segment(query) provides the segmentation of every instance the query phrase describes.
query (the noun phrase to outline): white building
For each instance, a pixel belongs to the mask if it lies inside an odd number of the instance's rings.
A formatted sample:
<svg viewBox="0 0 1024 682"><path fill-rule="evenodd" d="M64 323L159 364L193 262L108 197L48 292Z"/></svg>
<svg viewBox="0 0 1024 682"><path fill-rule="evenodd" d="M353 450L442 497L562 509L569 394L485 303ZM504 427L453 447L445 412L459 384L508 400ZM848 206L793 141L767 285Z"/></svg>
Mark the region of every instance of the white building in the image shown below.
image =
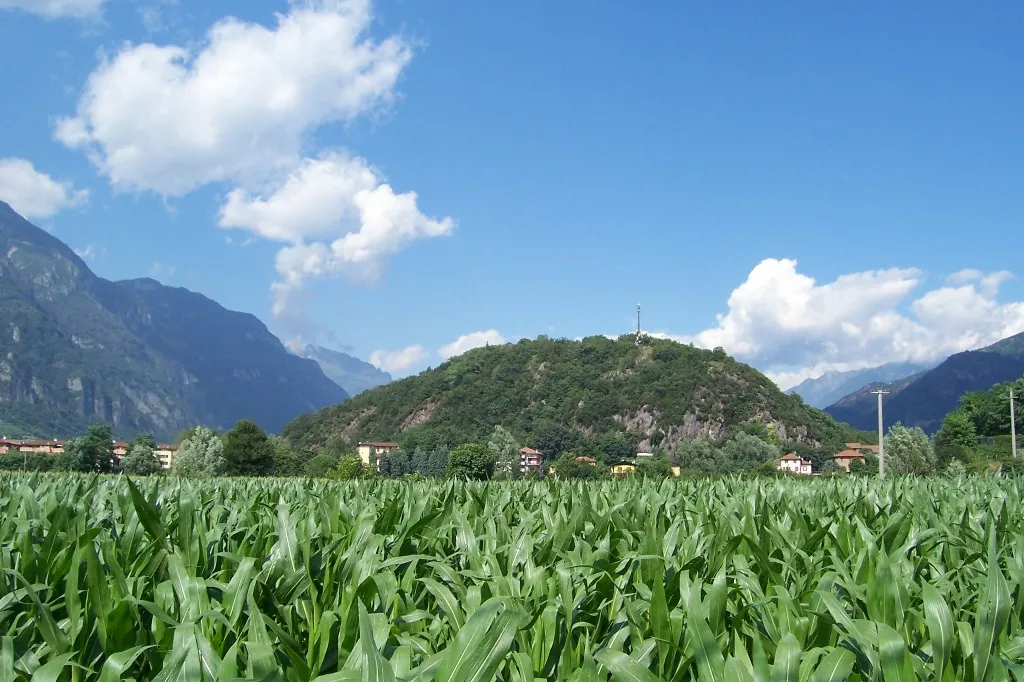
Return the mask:
<svg viewBox="0 0 1024 682"><path fill-rule="evenodd" d="M788 453L778 460L777 468L782 471L802 475L812 475L812 462L809 460L805 460L794 453Z"/></svg>

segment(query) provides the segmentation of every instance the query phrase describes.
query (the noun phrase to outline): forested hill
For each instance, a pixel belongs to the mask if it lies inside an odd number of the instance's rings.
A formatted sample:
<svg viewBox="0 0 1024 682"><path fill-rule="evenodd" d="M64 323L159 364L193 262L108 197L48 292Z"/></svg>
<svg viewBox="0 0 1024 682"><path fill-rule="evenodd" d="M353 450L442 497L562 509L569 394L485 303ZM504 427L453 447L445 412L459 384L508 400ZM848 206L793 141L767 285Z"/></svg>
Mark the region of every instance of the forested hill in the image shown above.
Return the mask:
<svg viewBox="0 0 1024 682"><path fill-rule="evenodd" d="M638 448L673 452L682 441L703 438L719 441L744 426L756 422L772 430L779 441L831 447L861 437L819 410L806 406L799 397L785 395L765 375L717 350L705 350L666 340L652 339L638 347L631 334L616 340L596 336L579 341L540 339L473 350L420 374L369 391L343 403L293 420L283 432L294 444L350 447L361 440L398 440L405 448L486 440L496 424L506 427L522 442L545 451L559 451L583 438L631 437Z"/></svg>

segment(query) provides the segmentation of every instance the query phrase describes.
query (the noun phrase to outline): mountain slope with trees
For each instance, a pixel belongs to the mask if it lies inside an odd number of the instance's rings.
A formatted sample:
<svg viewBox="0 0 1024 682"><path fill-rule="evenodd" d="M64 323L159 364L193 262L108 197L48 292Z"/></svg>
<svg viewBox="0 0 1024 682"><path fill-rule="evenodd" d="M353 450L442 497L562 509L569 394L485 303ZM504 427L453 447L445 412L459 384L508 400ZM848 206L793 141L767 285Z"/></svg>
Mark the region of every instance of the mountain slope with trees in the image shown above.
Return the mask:
<svg viewBox="0 0 1024 682"><path fill-rule="evenodd" d="M1024 375L1024 334L1019 334L982 349L955 354L933 369L911 378L885 387L893 391L885 400L884 417L886 425L901 422L908 426L921 428L928 433L934 433L939 429L946 414L957 408L961 396L971 391L985 391L997 384L1018 379ZM828 407L826 411L838 420L857 428L870 429L877 424L877 406L875 396L869 393L877 387L868 386Z"/></svg>
<svg viewBox="0 0 1024 682"><path fill-rule="evenodd" d="M251 419L275 432L298 414L344 400L346 393L326 377L315 362L294 356L255 316L227 310L202 295L147 279L113 282L97 277L66 244L23 219L6 204L0 201L0 436L6 429L48 438L64 438L80 434L93 422L109 423L115 436L125 438L146 432L167 440L183 429L201 423L222 430L245 418Z"/></svg>
<svg viewBox="0 0 1024 682"><path fill-rule="evenodd" d="M682 443L696 439L721 440L751 425L776 442L831 449L864 436L836 423L829 415L805 405L799 397L786 395L760 372L731 358L722 349L704 350L666 340L650 339L638 347L631 334L616 340L596 336L579 341L539 339L475 349L420 374L366 392L338 405L295 419L282 434L297 446L322 446L337 450L368 440L397 440L407 452L471 442L486 443L496 425L501 425L520 442L543 451L550 457L569 450L587 451L586 444L599 443L602 450L632 456L636 451L657 450L673 455Z"/></svg>

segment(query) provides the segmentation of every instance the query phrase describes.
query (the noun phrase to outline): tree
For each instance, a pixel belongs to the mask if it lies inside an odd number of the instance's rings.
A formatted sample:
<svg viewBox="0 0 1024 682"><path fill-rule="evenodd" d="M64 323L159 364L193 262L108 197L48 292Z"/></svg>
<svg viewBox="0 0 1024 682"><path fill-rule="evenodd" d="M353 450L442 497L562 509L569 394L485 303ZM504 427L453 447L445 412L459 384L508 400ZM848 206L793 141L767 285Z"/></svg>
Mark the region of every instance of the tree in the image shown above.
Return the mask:
<svg viewBox="0 0 1024 682"><path fill-rule="evenodd" d="M138 436L121 462L121 470L126 474L140 476L157 474L162 473L163 469L155 453L155 442L152 436L148 434L143 434Z"/></svg>
<svg viewBox="0 0 1024 682"><path fill-rule="evenodd" d="M428 454L425 461L426 465L423 470L417 470L421 475L435 477L439 478L445 476L447 468L450 452L446 446L439 446Z"/></svg>
<svg viewBox="0 0 1024 682"><path fill-rule="evenodd" d="M555 461L554 465L556 477L564 479L587 479L600 477L603 472L596 467L585 461L579 461L576 455L571 453L565 453Z"/></svg>
<svg viewBox="0 0 1024 682"><path fill-rule="evenodd" d="M330 455L325 453L314 457L306 463L303 469L302 475L313 478L321 478L329 476L339 465L339 460Z"/></svg>
<svg viewBox="0 0 1024 682"><path fill-rule="evenodd" d="M370 476L372 473L368 465L364 463L360 457L353 455L348 455L341 458L335 471L336 478L343 480L348 480Z"/></svg>
<svg viewBox="0 0 1024 682"><path fill-rule="evenodd" d="M278 476L303 476L306 464L315 456L309 451L304 451L293 448L287 440L277 435L270 435L268 439L274 462L274 474Z"/></svg>
<svg viewBox="0 0 1024 682"><path fill-rule="evenodd" d="M926 434L919 427L907 428L901 423L895 423L889 430L885 438L884 450L886 474L898 475L915 474L922 475L934 472L936 468L933 450Z"/></svg>
<svg viewBox="0 0 1024 682"><path fill-rule="evenodd" d="M214 431L206 427L200 426L191 431L190 435L182 441L172 461L171 468L172 473L178 476L193 478L202 478L220 475L224 470L223 453L223 441Z"/></svg>
<svg viewBox="0 0 1024 682"><path fill-rule="evenodd" d="M864 458L851 462L850 467L850 473L859 475L876 476L879 472L879 461L878 456L873 453L866 453Z"/></svg>
<svg viewBox="0 0 1024 682"><path fill-rule="evenodd" d="M83 473L93 471L92 466L91 457L84 437L79 437L70 440L65 445L63 452L57 456L55 463L55 468L59 470L83 472Z"/></svg>
<svg viewBox="0 0 1024 682"><path fill-rule="evenodd" d="M58 468L74 471L87 472L109 473L114 470L114 462L113 445L110 426L105 424L94 424L89 426L85 436L73 439L66 444L63 453L59 457Z"/></svg>
<svg viewBox="0 0 1024 682"><path fill-rule="evenodd" d="M637 451L637 440L622 432L606 432L585 441L583 450L590 456L602 463L607 464L633 458Z"/></svg>
<svg viewBox="0 0 1024 682"><path fill-rule="evenodd" d="M225 465L225 474L235 476L260 476L271 475L274 471L274 455L272 446L265 432L254 422L242 419L224 435L223 457Z"/></svg>
<svg viewBox="0 0 1024 682"><path fill-rule="evenodd" d="M714 475L726 473L727 465L720 452L710 441L702 439L682 443L676 451L676 459L682 471L693 474L708 475Z"/></svg>
<svg viewBox="0 0 1024 682"><path fill-rule="evenodd" d="M534 435L533 447L543 453L546 458L553 459L559 457L564 452L574 450L582 445L582 434L576 429L571 428L559 422L547 421L541 423Z"/></svg>
<svg viewBox="0 0 1024 682"><path fill-rule="evenodd" d="M671 468L668 460L660 456L655 457L650 457L638 458L636 472L643 477L658 478L662 478L671 476Z"/></svg>
<svg viewBox="0 0 1024 682"><path fill-rule="evenodd" d="M729 472L746 471L752 471L764 463L769 462L779 457L779 449L758 437L745 432L739 432L721 447L721 453Z"/></svg>
<svg viewBox="0 0 1024 682"><path fill-rule="evenodd" d="M509 431L499 425L494 427L488 446L495 461L494 469L496 477L507 479L519 478L521 471L521 460L520 445Z"/></svg>
<svg viewBox="0 0 1024 682"><path fill-rule="evenodd" d="M454 448L448 455L445 475L451 477L477 479L485 479L490 477L493 472L495 463L493 455L487 446L475 443L467 443Z"/></svg>
<svg viewBox="0 0 1024 682"><path fill-rule="evenodd" d="M969 462L975 449L978 445L978 439L974 422L970 418L964 410L955 410L947 415L935 438L934 448L937 466L944 469L951 461L957 460L963 463Z"/></svg>

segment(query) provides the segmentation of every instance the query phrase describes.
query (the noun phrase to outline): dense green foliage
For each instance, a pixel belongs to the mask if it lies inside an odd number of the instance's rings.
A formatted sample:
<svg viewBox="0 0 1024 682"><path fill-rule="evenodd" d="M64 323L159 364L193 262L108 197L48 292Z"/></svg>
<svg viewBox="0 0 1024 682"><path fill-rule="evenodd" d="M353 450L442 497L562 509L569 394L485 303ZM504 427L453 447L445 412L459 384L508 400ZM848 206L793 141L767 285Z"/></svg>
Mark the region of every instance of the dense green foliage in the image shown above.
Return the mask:
<svg viewBox="0 0 1024 682"><path fill-rule="evenodd" d="M633 457L638 443L673 452L680 442L700 437L721 440L752 420L777 421L783 441L814 443L833 453L843 442L865 437L838 425L821 411L805 406L799 397L784 395L767 377L718 350L711 351L656 338L639 348L630 336L615 340L597 336L578 341L539 339L472 350L424 373L369 391L341 404L294 420L282 433L298 446L327 445L333 437L353 446L357 441L397 439L407 451L468 442L487 442L496 424L505 427L516 440L555 458L565 451L578 451L604 461L619 459L618 452L609 453L595 443L624 449Z"/></svg>
<svg viewBox="0 0 1024 682"><path fill-rule="evenodd" d="M1017 479L821 479L816 481L711 479L491 483L358 481L349 483L279 479L187 480L170 477L144 479L136 493L124 478L0 474L0 679L56 680L62 671L76 680L319 680L609 680L885 680L1019 680L1024 655L1024 481Z"/></svg>
<svg viewBox="0 0 1024 682"><path fill-rule="evenodd" d="M987 468L990 462L997 461L1008 465L1012 453L1009 397L1011 389L1017 397L1024 397L1024 378L1015 381L998 384L985 391L970 392L962 396L958 408L947 415L935 439L935 454L940 463L959 461L970 469L981 470ZM1015 418L1018 437L1024 427L1024 416L1018 400Z"/></svg>
<svg viewBox="0 0 1024 682"><path fill-rule="evenodd" d="M521 473L521 457L520 445L513 435L506 429L500 426L496 426L489 439L488 446L494 461L494 471L497 478L509 479L518 478Z"/></svg>
<svg viewBox="0 0 1024 682"><path fill-rule="evenodd" d="M267 435L257 424L248 420L241 420L223 436L223 448L224 474L231 476L265 476L274 473L275 461L274 448Z"/></svg>
<svg viewBox="0 0 1024 682"><path fill-rule="evenodd" d="M120 470L124 473L131 475L153 475L163 473L163 469L155 453L155 442L152 436L147 434L142 434L137 437L120 463Z"/></svg>
<svg viewBox="0 0 1024 682"><path fill-rule="evenodd" d="M488 446L474 443L460 445L451 450L448 456L445 468L445 474L450 477L474 479L481 480L490 478L494 472L495 458Z"/></svg>
<svg viewBox="0 0 1024 682"><path fill-rule="evenodd" d="M149 279L113 282L97 277L66 244L27 222L0 200L0 364L0 435L19 437L9 425L44 438L67 438L84 431L88 423L105 421L121 439L149 431L164 441L189 424L203 423L222 430L243 417L275 431L298 414L343 400L347 394L325 376L313 361L294 356L252 315L229 311L204 296L179 288L167 287Z"/></svg>

